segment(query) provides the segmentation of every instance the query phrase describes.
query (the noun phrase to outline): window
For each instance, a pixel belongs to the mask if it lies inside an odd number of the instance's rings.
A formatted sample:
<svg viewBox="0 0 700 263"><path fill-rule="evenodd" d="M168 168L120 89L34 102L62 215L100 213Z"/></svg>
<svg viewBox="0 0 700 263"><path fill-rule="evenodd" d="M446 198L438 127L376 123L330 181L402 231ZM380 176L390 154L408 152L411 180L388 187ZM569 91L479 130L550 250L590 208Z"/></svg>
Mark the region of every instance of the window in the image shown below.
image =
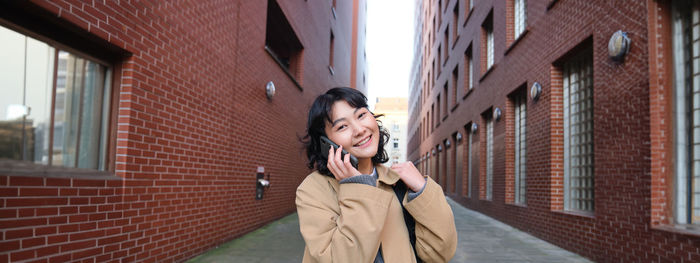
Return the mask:
<svg viewBox="0 0 700 263"><path fill-rule="evenodd" d="M700 4L695 1L674 1L672 9L673 60L675 72L674 84L675 88L675 110L674 114L676 143L675 148L676 161L675 166L676 176L675 185L675 223L682 224L700 224L700 77L698 61L700 61L700 52L697 47L700 43L700 24L698 20L700 16Z"/></svg>
<svg viewBox="0 0 700 263"><path fill-rule="evenodd" d="M438 7L437 12L438 16L438 20L441 24L442 20L442 16L441 18L442 12L442 6L443 8L442 0L439 0L438 3Z"/></svg>
<svg viewBox="0 0 700 263"><path fill-rule="evenodd" d="M436 124L437 124L435 118L435 103L431 104L431 110L432 114L430 115L431 117L431 134ZM439 95L438 97L438 104L439 102ZM439 109L439 106L438 107Z"/></svg>
<svg viewBox="0 0 700 263"><path fill-rule="evenodd" d="M448 115L448 84L447 81L443 87L444 101L442 113L443 113L442 119L444 120Z"/></svg>
<svg viewBox="0 0 700 263"><path fill-rule="evenodd" d="M334 35L332 31L331 31L330 35L329 56L329 67L331 71L332 75L333 74L334 60Z"/></svg>
<svg viewBox="0 0 700 263"><path fill-rule="evenodd" d="M452 142L454 142L454 150L451 151L451 169L453 169L451 180L451 192L455 193L459 192L464 195L463 189L458 189L457 186L461 187L464 185L463 172L463 165L465 162L464 155L465 151L464 146L465 144L461 133L455 131L452 135Z"/></svg>
<svg viewBox="0 0 700 263"><path fill-rule="evenodd" d="M514 188L515 192L514 197L514 202L517 204L525 204L526 200L526 151L527 147L526 142L526 117L527 93L525 88L522 92L516 93L513 99L514 105L514 151L515 155L514 160Z"/></svg>
<svg viewBox="0 0 700 263"><path fill-rule="evenodd" d="M393 147L394 149L398 149L399 147L399 139L397 138L393 138Z"/></svg>
<svg viewBox="0 0 700 263"><path fill-rule="evenodd" d="M456 107L457 106L457 102L456 97L457 99L458 81L458 66L455 66L455 67L452 72L452 90L451 103L452 107Z"/></svg>
<svg viewBox="0 0 700 263"><path fill-rule="evenodd" d="M437 31L437 26L436 19L437 18L433 17L433 31L431 33L431 43L435 43L435 34Z"/></svg>
<svg viewBox="0 0 700 263"><path fill-rule="evenodd" d="M492 200L493 172L493 121L490 112L486 116L486 200Z"/></svg>
<svg viewBox="0 0 700 263"><path fill-rule="evenodd" d="M436 67L437 72L437 76L439 76L441 72L442 64L441 65L442 57L442 45L439 45L437 51L437 69ZM434 65L435 67L435 64Z"/></svg>
<svg viewBox="0 0 700 263"><path fill-rule="evenodd" d="M266 28L266 32L265 49L285 71L291 77L296 81L301 77L302 56L301 56L303 48L299 40L278 4L276 0L268 0Z"/></svg>
<svg viewBox="0 0 700 263"><path fill-rule="evenodd" d="M466 51L464 55L464 67L465 71L464 76L465 82L466 82L463 88L464 90L464 95L465 95L470 91L473 89L474 78L473 77L473 69L472 50L471 45Z"/></svg>
<svg viewBox="0 0 700 263"><path fill-rule="evenodd" d="M444 35L444 41L443 41L445 49L444 50L444 62L442 62L446 64L448 60L449 56L449 47L450 47L448 35L449 29L449 25L447 25L443 35Z"/></svg>
<svg viewBox="0 0 700 263"><path fill-rule="evenodd" d="M106 170L111 88L110 90L111 67L106 64L54 46L0 26L0 38L4 44L0 52L0 105L0 159L6 159L30 162L43 165Z"/></svg>
<svg viewBox="0 0 700 263"><path fill-rule="evenodd" d="M423 141L424 139L424 117L423 117L418 128L420 133L419 132L420 138L419 136L419 141Z"/></svg>
<svg viewBox="0 0 700 263"><path fill-rule="evenodd" d="M571 210L592 212L594 208L594 187L593 160L594 156L593 133L593 79L592 50L590 47L564 62L562 69L563 77L564 143L564 209Z"/></svg>
<svg viewBox="0 0 700 263"><path fill-rule="evenodd" d="M514 35L513 39L517 39L524 31L526 26L526 0L513 0L514 8L513 6L514 14Z"/></svg>
<svg viewBox="0 0 700 263"><path fill-rule="evenodd" d="M429 72L429 78L431 81L431 85L429 90L429 94L431 93L431 89L435 86L435 79L436 77L434 73L435 71L436 73L435 60L433 60L432 63L433 68L432 73L433 73L432 76Z"/></svg>
<svg viewBox="0 0 700 263"><path fill-rule="evenodd" d="M458 30L459 26L458 26L459 6L459 1L457 1L453 10L452 30L453 47L454 49L454 43L456 43L458 34Z"/></svg>
<svg viewBox="0 0 700 263"><path fill-rule="evenodd" d="M332 5L331 9L334 20L336 17L336 12L337 0L332 0Z"/></svg>
<svg viewBox="0 0 700 263"><path fill-rule="evenodd" d="M438 94L437 99L437 104L436 121L436 126L439 125L442 116L441 111L441 105L442 101L441 98L441 94Z"/></svg>
<svg viewBox="0 0 700 263"><path fill-rule="evenodd" d="M469 123L465 128L468 139L467 158L468 167L467 168L468 179L467 190L467 197L470 198L472 197L471 191L472 185L472 161L473 139L473 132L471 128L473 123Z"/></svg>
<svg viewBox="0 0 700 263"><path fill-rule="evenodd" d="M484 69L483 73L485 73L493 66L494 62L494 50L493 27L493 17L490 13L486 20L482 26L482 50L485 57L481 59L485 59L485 64L483 68Z"/></svg>

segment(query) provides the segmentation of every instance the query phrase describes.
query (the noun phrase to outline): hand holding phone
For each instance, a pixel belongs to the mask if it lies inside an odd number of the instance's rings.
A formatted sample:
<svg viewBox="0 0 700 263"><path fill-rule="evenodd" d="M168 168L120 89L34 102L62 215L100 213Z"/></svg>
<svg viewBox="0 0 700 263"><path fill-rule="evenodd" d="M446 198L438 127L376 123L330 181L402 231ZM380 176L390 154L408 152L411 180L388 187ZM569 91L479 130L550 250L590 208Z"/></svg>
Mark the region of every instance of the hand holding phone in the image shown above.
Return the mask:
<svg viewBox="0 0 700 263"><path fill-rule="evenodd" d="M321 136L320 140L321 148L321 153L326 160L328 160L328 153L332 147L334 151L341 147L335 143L325 136ZM356 169L358 169L358 159L343 149L341 155L341 160L344 160L346 154L349 154L350 158L350 162L352 166Z"/></svg>

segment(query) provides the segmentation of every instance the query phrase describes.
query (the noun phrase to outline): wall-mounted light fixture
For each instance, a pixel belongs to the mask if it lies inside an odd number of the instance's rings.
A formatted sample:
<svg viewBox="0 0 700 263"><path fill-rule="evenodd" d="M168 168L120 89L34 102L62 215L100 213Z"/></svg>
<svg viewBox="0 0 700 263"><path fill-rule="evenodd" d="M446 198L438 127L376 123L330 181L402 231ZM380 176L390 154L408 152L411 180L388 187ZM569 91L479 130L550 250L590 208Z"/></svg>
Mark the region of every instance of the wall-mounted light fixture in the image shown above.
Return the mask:
<svg viewBox="0 0 700 263"><path fill-rule="evenodd" d="M438 145L437 148L438 152L442 152L443 148L442 149L442 145Z"/></svg>
<svg viewBox="0 0 700 263"><path fill-rule="evenodd" d="M450 140L445 140L445 148L448 149L451 147L451 143Z"/></svg>
<svg viewBox="0 0 700 263"><path fill-rule="evenodd" d="M609 57L613 60L620 63L624 61L625 55L629 52L630 44L630 40L626 32L619 30L612 34L608 44Z"/></svg>
<svg viewBox="0 0 700 263"><path fill-rule="evenodd" d="M432 153L433 156L436 155L436 150L434 149L433 148Z"/></svg>
<svg viewBox="0 0 700 263"><path fill-rule="evenodd" d="M502 114L502 112L500 108L496 107L493 111L493 119L496 121L500 121Z"/></svg>
<svg viewBox="0 0 700 263"><path fill-rule="evenodd" d="M530 96L532 100L537 101L539 98L542 91L542 87L541 86L538 82L534 82L530 89Z"/></svg>
<svg viewBox="0 0 700 263"><path fill-rule="evenodd" d="M268 99L271 100L275 94L275 86L273 82L271 81L269 81L266 85L266 94Z"/></svg>
<svg viewBox="0 0 700 263"><path fill-rule="evenodd" d="M455 138L457 142L457 143L461 142L462 138L463 138L461 133L459 132L458 132L455 137Z"/></svg>
<svg viewBox="0 0 700 263"><path fill-rule="evenodd" d="M477 123L472 123L471 128L471 132L474 134L476 134L478 129L478 127Z"/></svg>

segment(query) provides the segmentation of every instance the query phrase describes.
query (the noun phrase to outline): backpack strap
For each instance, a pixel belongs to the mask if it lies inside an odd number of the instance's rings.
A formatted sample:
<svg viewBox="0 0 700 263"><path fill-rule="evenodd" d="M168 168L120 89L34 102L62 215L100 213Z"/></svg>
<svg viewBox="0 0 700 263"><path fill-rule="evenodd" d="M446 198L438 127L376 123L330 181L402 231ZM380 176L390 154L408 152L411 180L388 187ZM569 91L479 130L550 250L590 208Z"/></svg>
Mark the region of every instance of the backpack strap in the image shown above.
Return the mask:
<svg viewBox="0 0 700 263"><path fill-rule="evenodd" d="M404 220L407 228L410 240L417 262L422 262L420 258L418 257L417 252L415 247L416 245L415 221L411 214L407 211L403 205L403 200L405 195L407 191L407 187L405 183L401 180L400 180L392 187L402 207Z"/></svg>

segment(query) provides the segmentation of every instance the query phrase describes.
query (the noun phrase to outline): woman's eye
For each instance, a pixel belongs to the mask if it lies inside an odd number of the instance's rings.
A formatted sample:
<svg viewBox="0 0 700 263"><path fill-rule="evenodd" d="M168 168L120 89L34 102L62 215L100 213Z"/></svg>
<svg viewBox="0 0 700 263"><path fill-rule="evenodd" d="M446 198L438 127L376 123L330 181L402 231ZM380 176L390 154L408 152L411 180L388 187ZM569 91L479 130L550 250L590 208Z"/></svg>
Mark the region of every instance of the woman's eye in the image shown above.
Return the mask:
<svg viewBox="0 0 700 263"><path fill-rule="evenodd" d="M340 125L339 127L338 125L337 131L344 129L346 126L347 125Z"/></svg>
<svg viewBox="0 0 700 263"><path fill-rule="evenodd" d="M366 114L367 113L361 113L358 118L363 118Z"/></svg>

